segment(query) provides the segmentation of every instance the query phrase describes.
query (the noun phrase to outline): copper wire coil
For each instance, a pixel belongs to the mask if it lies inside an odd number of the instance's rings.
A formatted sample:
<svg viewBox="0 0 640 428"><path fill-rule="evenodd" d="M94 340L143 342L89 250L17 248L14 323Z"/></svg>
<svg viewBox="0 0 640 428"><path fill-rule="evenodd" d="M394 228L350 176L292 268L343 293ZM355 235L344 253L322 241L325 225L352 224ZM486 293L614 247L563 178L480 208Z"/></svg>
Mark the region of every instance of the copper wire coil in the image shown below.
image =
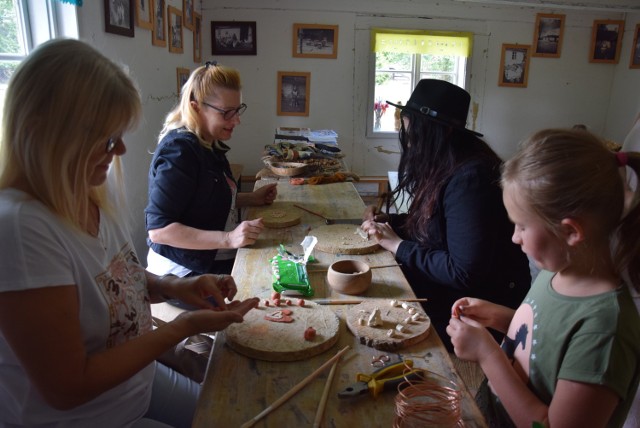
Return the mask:
<svg viewBox="0 0 640 428"><path fill-rule="evenodd" d="M407 379L397 387L399 391L395 399L396 413L393 428L422 427L463 427L461 415L461 402L462 394L460 389L456 383L436 373L424 369L422 375L412 380Z"/></svg>

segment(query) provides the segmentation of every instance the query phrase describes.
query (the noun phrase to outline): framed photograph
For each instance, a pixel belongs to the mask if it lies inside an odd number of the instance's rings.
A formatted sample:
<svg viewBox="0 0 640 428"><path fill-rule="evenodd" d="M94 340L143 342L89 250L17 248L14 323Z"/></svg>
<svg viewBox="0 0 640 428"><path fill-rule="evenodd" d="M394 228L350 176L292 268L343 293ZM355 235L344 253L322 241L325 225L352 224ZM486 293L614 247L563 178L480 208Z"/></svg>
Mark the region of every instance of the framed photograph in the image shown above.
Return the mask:
<svg viewBox="0 0 640 428"><path fill-rule="evenodd" d="M240 21L211 21L212 55L257 55L256 22Z"/></svg>
<svg viewBox="0 0 640 428"><path fill-rule="evenodd" d="M134 37L134 4L131 2L136 0L104 0L105 22L105 32L130 37Z"/></svg>
<svg viewBox="0 0 640 428"><path fill-rule="evenodd" d="M564 28L565 14L550 14L538 13L536 16L535 31L533 43L534 48L532 54L535 57L543 57L556 58L560 57Z"/></svg>
<svg viewBox="0 0 640 428"><path fill-rule="evenodd" d="M509 44L502 44L502 50L500 66L499 86L514 87L527 87L528 76L529 60L531 46L527 45Z"/></svg>
<svg viewBox="0 0 640 428"><path fill-rule="evenodd" d="M190 70L186 68L182 68L178 67L177 70L177 92L178 96L180 96L182 87L186 83L190 76Z"/></svg>
<svg viewBox="0 0 640 428"><path fill-rule="evenodd" d="M167 37L165 29L166 27L166 9L165 0L154 0L153 5L153 18L152 41L152 45L156 46L165 47L167 46Z"/></svg>
<svg viewBox="0 0 640 428"><path fill-rule="evenodd" d="M278 80L277 85L277 115L282 116L309 116L310 72L289 72L279 71L277 75Z"/></svg>
<svg viewBox="0 0 640 428"><path fill-rule="evenodd" d="M193 42L193 61L196 63L202 63L202 16L198 13L194 13L194 19Z"/></svg>
<svg viewBox="0 0 640 428"><path fill-rule="evenodd" d="M183 23L182 11L174 7L170 6L168 8L168 26L169 46L169 51L173 53L183 53L183 28L182 21Z"/></svg>
<svg viewBox="0 0 640 428"><path fill-rule="evenodd" d="M338 38L338 25L301 24L293 23L293 40L292 53L293 57L320 58L324 58L333 59L337 58Z"/></svg>
<svg viewBox="0 0 640 428"><path fill-rule="evenodd" d="M194 32L195 19L194 12L195 14L194 3L195 0L182 0L183 8L183 26L188 29Z"/></svg>
<svg viewBox="0 0 640 428"><path fill-rule="evenodd" d="M152 30L153 28L153 0L135 0L135 11L136 25L141 28Z"/></svg>
<svg viewBox="0 0 640 428"><path fill-rule="evenodd" d="M636 24L633 41L630 61L630 65L629 67L633 69L640 68L640 24Z"/></svg>
<svg viewBox="0 0 640 428"><path fill-rule="evenodd" d="M592 29L591 48L589 62L596 63L618 63L619 59L620 51L624 28L624 20L595 20Z"/></svg>

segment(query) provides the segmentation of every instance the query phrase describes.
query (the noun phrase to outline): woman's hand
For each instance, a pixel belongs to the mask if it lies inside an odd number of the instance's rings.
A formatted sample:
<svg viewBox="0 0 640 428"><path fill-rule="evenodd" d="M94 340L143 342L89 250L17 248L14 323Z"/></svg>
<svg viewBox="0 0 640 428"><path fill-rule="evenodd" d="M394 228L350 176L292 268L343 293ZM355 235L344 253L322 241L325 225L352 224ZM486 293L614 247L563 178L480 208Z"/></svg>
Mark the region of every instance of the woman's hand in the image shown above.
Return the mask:
<svg viewBox="0 0 640 428"><path fill-rule="evenodd" d="M175 276L167 276L162 278L158 288L163 296L177 299L190 305L205 309L222 310L228 309L228 305L224 299L233 300L237 292L237 287L232 276L226 275L203 274L198 276L180 278ZM217 308L207 299L211 298L216 302Z"/></svg>
<svg viewBox="0 0 640 428"><path fill-rule="evenodd" d="M361 227L369 236L373 236L383 248L395 254L402 240L394 231L388 223L381 223L371 220L366 220Z"/></svg>
<svg viewBox="0 0 640 428"><path fill-rule="evenodd" d="M480 363L494 352L500 350L500 346L493 338L487 329L477 322L463 315L460 318L452 317L446 329L447 333L451 338L451 342L454 348L455 355L462 359Z"/></svg>
<svg viewBox="0 0 640 428"><path fill-rule="evenodd" d="M226 248L240 248L245 246L254 244L257 239L264 228L264 226L261 218L252 220L244 221L237 226L233 231L227 233L227 244Z"/></svg>
<svg viewBox="0 0 640 428"><path fill-rule="evenodd" d="M261 187L253 192L252 191L255 205L269 205L273 203L277 196L277 183L272 183Z"/></svg>
<svg viewBox="0 0 640 428"><path fill-rule="evenodd" d="M382 223L386 223L390 221L390 217L387 214L376 212L376 206L367 206L363 214L363 222L368 220Z"/></svg>
<svg viewBox="0 0 640 428"><path fill-rule="evenodd" d="M462 316L477 322L484 327L490 327L505 334L507 330L515 312L513 309L484 300L475 298L466 297L458 300L452 305L452 317L459 318Z"/></svg>
<svg viewBox="0 0 640 428"><path fill-rule="evenodd" d="M240 301L233 301L227 304L225 309L216 311L206 310L185 311L177 317L173 322L184 323L186 336L203 333L223 330L233 323L243 322L243 316L252 309L257 307L260 300L255 297Z"/></svg>

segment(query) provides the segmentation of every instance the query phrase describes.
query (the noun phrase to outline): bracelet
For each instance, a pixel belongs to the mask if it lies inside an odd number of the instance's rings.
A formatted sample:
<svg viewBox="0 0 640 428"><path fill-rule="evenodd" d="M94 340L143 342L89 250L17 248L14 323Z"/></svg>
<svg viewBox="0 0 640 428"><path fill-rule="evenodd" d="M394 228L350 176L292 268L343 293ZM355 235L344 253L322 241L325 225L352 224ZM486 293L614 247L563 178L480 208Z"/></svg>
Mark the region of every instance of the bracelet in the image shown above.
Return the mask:
<svg viewBox="0 0 640 428"><path fill-rule="evenodd" d="M163 276L158 277L159 281L161 281L168 277L178 277L175 275L170 273L162 275ZM165 301L172 300L172 298L164 294L160 294L160 298L161 296L164 300Z"/></svg>

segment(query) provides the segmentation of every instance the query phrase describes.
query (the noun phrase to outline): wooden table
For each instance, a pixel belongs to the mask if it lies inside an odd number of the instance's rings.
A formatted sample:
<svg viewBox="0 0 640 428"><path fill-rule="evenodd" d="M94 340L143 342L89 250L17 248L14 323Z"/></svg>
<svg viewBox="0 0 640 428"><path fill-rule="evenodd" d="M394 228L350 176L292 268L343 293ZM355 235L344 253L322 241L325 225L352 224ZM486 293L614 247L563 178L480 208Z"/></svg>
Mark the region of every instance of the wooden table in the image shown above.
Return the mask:
<svg viewBox="0 0 640 428"><path fill-rule="evenodd" d="M346 400L338 399L337 392L355 381L355 373L371 373L371 357L381 355L381 351L359 344L344 324L347 305L331 305L341 321L338 343L329 350L311 359L293 362L270 362L251 359L235 352L225 345L224 333L217 334L209 365L198 404L193 426L207 428L214 426L238 427L260 413L347 345L352 347L344 356L334 379L324 414L323 426L350 427L391 427L395 416L395 393L389 391L374 399L368 395ZM253 296L269 297L272 291L269 259L275 255L277 246L282 243L295 252L302 252L299 244L309 229L324 224L318 217L304 213L300 225L282 229L265 229L260 238L251 248L239 249L232 273L239 287L238 299ZM279 181L277 202L282 201L298 203L315 211L330 213L333 218L356 218L362 215L364 205L351 182L312 186L295 186ZM486 427L486 423L453 366L448 353L433 328L426 340L402 351L396 356L413 359L415 366L429 369L454 381L464 389L462 418L466 427ZM257 423L256 427L311 427L330 370L326 371L282 405ZM416 297L398 267L373 270L373 283L362 298L408 299ZM314 254L321 266L326 267L339 258L357 258L373 265L391 264L395 262L391 253L381 250L369 255L345 256L323 253L316 250ZM326 273L310 273L310 281L315 293L314 298L353 299L361 296L346 296L332 291L326 283ZM255 186L263 185L269 180L259 180Z"/></svg>

